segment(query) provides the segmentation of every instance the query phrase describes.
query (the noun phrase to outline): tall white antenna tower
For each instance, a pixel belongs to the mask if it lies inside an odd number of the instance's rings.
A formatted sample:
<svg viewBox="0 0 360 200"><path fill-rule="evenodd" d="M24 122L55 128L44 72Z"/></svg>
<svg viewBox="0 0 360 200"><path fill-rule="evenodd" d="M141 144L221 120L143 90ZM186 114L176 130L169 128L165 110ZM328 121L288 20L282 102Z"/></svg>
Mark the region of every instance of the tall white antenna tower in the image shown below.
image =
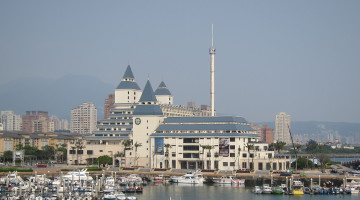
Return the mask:
<svg viewBox="0 0 360 200"><path fill-rule="evenodd" d="M210 59L210 102L211 112L211 116L215 116L215 88L214 86L215 82L214 78L215 64L215 53L216 49L214 46L214 26L212 23L212 45L209 49Z"/></svg>

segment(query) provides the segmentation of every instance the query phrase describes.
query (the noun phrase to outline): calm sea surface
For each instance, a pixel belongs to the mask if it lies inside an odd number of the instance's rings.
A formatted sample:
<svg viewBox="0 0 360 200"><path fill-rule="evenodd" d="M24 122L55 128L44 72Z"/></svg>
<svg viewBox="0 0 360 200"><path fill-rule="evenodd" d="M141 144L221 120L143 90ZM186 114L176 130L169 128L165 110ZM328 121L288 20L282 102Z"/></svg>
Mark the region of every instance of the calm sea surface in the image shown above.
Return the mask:
<svg viewBox="0 0 360 200"><path fill-rule="evenodd" d="M215 200L239 199L248 200L246 199L269 200L294 200L298 199L313 200L321 199L332 200L343 199L360 200L360 195L308 195L306 194L302 196L284 195L258 194L251 193L252 188L248 187L236 187L228 185L224 186L215 184L209 185L205 184L197 186L197 185L164 184L163 184L150 184L144 187L143 194L136 194L138 200L170 200L170 196L172 200Z"/></svg>

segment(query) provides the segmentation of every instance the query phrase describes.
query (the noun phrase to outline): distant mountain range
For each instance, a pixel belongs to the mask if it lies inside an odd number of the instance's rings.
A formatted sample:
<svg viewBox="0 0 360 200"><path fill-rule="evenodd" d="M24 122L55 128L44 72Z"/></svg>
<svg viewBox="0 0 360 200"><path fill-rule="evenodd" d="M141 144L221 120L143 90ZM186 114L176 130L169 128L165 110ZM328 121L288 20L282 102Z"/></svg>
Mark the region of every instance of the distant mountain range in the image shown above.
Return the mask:
<svg viewBox="0 0 360 200"><path fill-rule="evenodd" d="M61 119L70 119L70 110L85 102L93 102L98 110L98 118L102 120L103 116L104 99L110 94L113 93L116 86L105 83L99 79L93 77L78 75L68 75L56 80L43 78L25 78L0 85L0 111L5 110L12 110L17 114L23 115L27 111L48 111L50 115L55 115Z"/></svg>

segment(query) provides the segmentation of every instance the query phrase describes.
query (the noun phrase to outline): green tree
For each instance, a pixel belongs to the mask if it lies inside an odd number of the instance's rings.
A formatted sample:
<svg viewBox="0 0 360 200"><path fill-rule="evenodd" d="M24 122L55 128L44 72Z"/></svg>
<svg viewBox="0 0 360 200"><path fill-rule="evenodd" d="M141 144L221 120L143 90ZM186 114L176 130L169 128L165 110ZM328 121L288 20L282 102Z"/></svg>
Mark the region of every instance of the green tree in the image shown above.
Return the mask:
<svg viewBox="0 0 360 200"><path fill-rule="evenodd" d="M278 152L279 155L280 153L280 151L283 150L283 149L286 144L286 143L282 141L278 141L275 143L274 144L275 151L276 149Z"/></svg>
<svg viewBox="0 0 360 200"><path fill-rule="evenodd" d="M142 145L142 144L137 142L134 144L135 150L135 158L136 166L138 166L138 160L137 151L138 147L141 147Z"/></svg>
<svg viewBox="0 0 360 200"><path fill-rule="evenodd" d="M254 150L254 144L251 144L247 143L246 148L247 146L248 156L248 161L249 169L253 170L252 169L254 168L253 163L254 156L255 156L253 152L251 167L250 166L250 159L249 161L250 157L250 151L253 150Z"/></svg>
<svg viewBox="0 0 360 200"><path fill-rule="evenodd" d="M57 154L61 156L61 161L64 162L64 160L67 160L67 151L66 147L58 147L57 150ZM59 153L60 152L62 153Z"/></svg>
<svg viewBox="0 0 360 200"><path fill-rule="evenodd" d="M22 144L20 143L21 144L17 144L15 147L16 150L23 150L24 148Z"/></svg>
<svg viewBox="0 0 360 200"><path fill-rule="evenodd" d="M166 166L164 167L169 168L169 149L173 147L169 144L165 144L164 146L166 150L165 155L167 162L166 161Z"/></svg>
<svg viewBox="0 0 360 200"><path fill-rule="evenodd" d="M3 158L4 156L4 161L7 162L12 162L13 156L13 151L4 151Z"/></svg>
<svg viewBox="0 0 360 200"><path fill-rule="evenodd" d="M43 146L42 149L42 153L43 159L48 160L52 159L55 155L55 148L53 146L45 145L47 146Z"/></svg>
<svg viewBox="0 0 360 200"><path fill-rule="evenodd" d="M297 161L297 165L298 169L305 169L311 167L311 169L314 165L312 161L307 159L308 158L298 158ZM293 162L292 165L293 169L295 166L295 162Z"/></svg>
<svg viewBox="0 0 360 200"><path fill-rule="evenodd" d="M313 140L309 140L306 144L305 147L305 151L310 154L311 154L311 156L314 160L315 156L315 153L317 153L319 149L318 148L319 146L317 142Z"/></svg>
<svg viewBox="0 0 360 200"><path fill-rule="evenodd" d="M329 156L325 154L321 153L318 155L317 156L318 160L320 164L320 167L323 174L325 171L326 165L331 161Z"/></svg>
<svg viewBox="0 0 360 200"><path fill-rule="evenodd" d="M32 155L36 156L39 152L38 153L39 149L38 148L34 146L27 145L24 147L24 151L25 155Z"/></svg>
<svg viewBox="0 0 360 200"><path fill-rule="evenodd" d="M129 148L133 143L134 142L130 139L128 140L124 140L122 143L124 147L124 156L126 156L126 150L130 149Z"/></svg>
<svg viewBox="0 0 360 200"><path fill-rule="evenodd" d="M110 156L106 155L102 156L101 156L95 159L94 162L94 163L98 163L99 165L103 164L104 165L108 164L108 165L112 164L112 158Z"/></svg>
<svg viewBox="0 0 360 200"><path fill-rule="evenodd" d="M205 162L206 160L205 157L206 159L204 151L207 150L208 150L208 154L210 154L212 149L214 149L214 146L212 145L200 145L201 148L202 146L203 154L203 161L204 159L203 163L204 161L203 166L203 170L205 167ZM209 158L210 160L210 157Z"/></svg>

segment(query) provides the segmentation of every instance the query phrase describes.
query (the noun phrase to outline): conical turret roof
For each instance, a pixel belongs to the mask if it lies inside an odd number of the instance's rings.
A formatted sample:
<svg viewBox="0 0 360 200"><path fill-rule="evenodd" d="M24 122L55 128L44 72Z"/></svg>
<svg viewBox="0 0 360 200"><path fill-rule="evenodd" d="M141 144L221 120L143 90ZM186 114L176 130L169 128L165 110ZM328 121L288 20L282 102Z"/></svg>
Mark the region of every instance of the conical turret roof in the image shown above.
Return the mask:
<svg viewBox="0 0 360 200"><path fill-rule="evenodd" d="M124 89L137 90L141 90L137 83L136 84L135 79L132 71L130 65L128 65L123 77L123 79L117 87L116 89Z"/></svg>
<svg viewBox="0 0 360 200"><path fill-rule="evenodd" d="M124 79L127 78L134 79L134 76L132 71L130 65L128 65L124 75L123 77Z"/></svg>
<svg viewBox="0 0 360 200"><path fill-rule="evenodd" d="M156 102L157 100L151 85L150 81L148 80L146 84L141 97L139 101L142 102Z"/></svg>
<svg viewBox="0 0 360 200"><path fill-rule="evenodd" d="M171 93L163 81L162 81L157 89L156 88L155 95L171 95Z"/></svg>
<svg viewBox="0 0 360 200"><path fill-rule="evenodd" d="M153 115L162 116L163 114L162 110L158 104L153 103L153 102L157 102L157 100L151 85L150 81L148 80L142 93L142 95L139 101L140 104L136 106L136 107L133 113L134 117L136 115Z"/></svg>

